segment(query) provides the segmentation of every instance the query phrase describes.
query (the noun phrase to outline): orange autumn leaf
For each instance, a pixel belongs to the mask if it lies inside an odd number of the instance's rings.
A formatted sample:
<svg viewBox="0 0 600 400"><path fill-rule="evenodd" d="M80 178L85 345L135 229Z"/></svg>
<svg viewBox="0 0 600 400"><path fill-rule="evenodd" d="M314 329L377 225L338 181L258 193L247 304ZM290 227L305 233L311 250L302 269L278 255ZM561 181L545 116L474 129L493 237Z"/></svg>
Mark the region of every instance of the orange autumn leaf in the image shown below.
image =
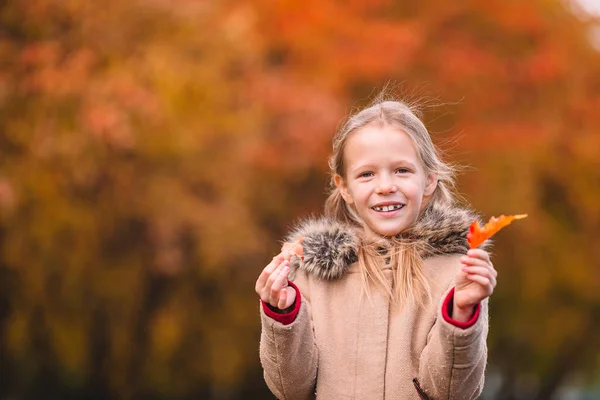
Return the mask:
<svg viewBox="0 0 600 400"><path fill-rule="evenodd" d="M520 219L527 217L527 214L522 214L518 215L514 215L508 216L502 215L498 217L491 217L489 221L482 227L480 226L478 221L476 220L470 225L467 237L468 242L471 249L480 246L483 242L491 237L504 227L510 224L513 220Z"/></svg>
<svg viewBox="0 0 600 400"><path fill-rule="evenodd" d="M288 242L284 243L281 250L284 252L284 259L289 261L292 256L296 256L304 260L302 242L304 239L304 237L301 237L292 242Z"/></svg>

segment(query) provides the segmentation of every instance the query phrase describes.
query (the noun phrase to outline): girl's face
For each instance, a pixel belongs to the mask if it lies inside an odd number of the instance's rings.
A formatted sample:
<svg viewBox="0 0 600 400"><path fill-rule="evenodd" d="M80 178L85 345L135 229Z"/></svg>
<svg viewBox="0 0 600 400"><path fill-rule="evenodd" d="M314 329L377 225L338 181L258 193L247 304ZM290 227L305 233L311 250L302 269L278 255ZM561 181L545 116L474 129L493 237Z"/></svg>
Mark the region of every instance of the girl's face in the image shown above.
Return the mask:
<svg viewBox="0 0 600 400"><path fill-rule="evenodd" d="M383 127L367 126L349 135L344 151L345 177L337 175L333 178L336 185L341 191L344 200L354 208L363 221L367 231L385 236L393 236L412 226L416 221L420 212L436 188L437 176L426 172L420 160L414 144L410 137L400 129L388 126Z"/></svg>

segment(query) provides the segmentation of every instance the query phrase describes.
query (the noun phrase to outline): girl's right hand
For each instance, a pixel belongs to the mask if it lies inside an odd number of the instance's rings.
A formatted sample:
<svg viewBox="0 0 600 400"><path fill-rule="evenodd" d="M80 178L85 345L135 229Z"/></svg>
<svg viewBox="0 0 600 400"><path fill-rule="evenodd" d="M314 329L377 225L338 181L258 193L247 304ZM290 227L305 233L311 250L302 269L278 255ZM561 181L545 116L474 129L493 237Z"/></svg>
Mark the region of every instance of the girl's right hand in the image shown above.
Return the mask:
<svg viewBox="0 0 600 400"><path fill-rule="evenodd" d="M272 261L264 268L256 283L255 290L260 297L262 301L282 311L290 307L296 301L296 290L288 285L288 276L290 271L289 264L289 260L285 260L283 252L274 257Z"/></svg>

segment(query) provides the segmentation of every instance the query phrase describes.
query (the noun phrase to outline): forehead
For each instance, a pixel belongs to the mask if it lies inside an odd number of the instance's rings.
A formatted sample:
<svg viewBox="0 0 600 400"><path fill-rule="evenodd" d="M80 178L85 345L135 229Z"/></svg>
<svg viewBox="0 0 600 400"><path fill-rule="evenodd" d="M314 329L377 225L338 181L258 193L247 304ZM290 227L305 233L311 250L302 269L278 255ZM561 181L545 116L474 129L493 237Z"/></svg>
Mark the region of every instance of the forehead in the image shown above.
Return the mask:
<svg viewBox="0 0 600 400"><path fill-rule="evenodd" d="M389 126L367 126L354 132L348 137L344 152L344 161L348 167L356 167L361 164L370 163L392 163L405 161L420 165L420 159L415 145L411 137L401 129Z"/></svg>

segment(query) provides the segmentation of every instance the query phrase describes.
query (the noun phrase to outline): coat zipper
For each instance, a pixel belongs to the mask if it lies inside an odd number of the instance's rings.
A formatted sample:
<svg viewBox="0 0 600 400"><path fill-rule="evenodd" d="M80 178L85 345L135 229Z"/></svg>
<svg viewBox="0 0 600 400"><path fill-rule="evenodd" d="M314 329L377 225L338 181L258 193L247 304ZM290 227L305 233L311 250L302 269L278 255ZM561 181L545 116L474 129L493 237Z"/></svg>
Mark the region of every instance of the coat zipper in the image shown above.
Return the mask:
<svg viewBox="0 0 600 400"><path fill-rule="evenodd" d="M413 378L413 383L421 399L426 400L431 400L421 387L419 382L417 378Z"/></svg>

